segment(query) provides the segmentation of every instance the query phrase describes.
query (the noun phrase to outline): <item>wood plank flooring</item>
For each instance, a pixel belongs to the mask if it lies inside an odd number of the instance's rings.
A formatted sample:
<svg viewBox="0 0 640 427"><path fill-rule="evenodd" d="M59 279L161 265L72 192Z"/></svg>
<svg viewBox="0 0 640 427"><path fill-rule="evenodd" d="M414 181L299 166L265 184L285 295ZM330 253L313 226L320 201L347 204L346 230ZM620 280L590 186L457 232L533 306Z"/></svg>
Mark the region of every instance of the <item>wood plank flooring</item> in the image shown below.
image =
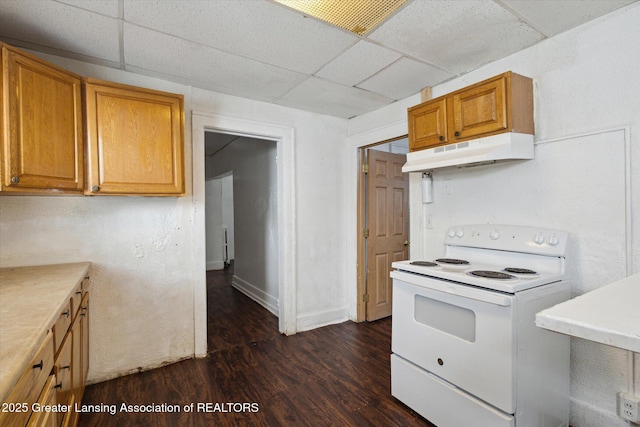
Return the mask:
<svg viewBox="0 0 640 427"><path fill-rule="evenodd" d="M231 287L232 268L226 270L207 272L208 304L209 357L182 361L160 368L88 386L83 399L83 405L115 405L115 416L108 412L80 414L79 426L271 426L433 426L390 395L390 369L389 365L391 318L360 324L349 322L325 327L287 337L279 334L277 318L259 305ZM170 412L160 406L161 412L132 413L120 411L123 403L130 405L178 405L179 411ZM194 403L194 412L186 412L183 407Z"/></svg>

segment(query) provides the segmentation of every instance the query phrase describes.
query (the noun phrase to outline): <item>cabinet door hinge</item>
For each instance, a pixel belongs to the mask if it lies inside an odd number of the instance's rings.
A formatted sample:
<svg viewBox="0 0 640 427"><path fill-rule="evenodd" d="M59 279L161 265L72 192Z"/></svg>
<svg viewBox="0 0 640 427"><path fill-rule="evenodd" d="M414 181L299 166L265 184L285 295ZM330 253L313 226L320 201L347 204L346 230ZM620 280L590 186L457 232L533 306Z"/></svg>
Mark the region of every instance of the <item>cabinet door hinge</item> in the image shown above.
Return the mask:
<svg viewBox="0 0 640 427"><path fill-rule="evenodd" d="M362 171L364 174L368 174L369 170L369 165L367 164L363 164L362 167Z"/></svg>
<svg viewBox="0 0 640 427"><path fill-rule="evenodd" d="M369 301L369 294L363 294L363 302L368 303Z"/></svg>
<svg viewBox="0 0 640 427"><path fill-rule="evenodd" d="M369 229L364 229L363 232L363 237L366 239L368 239L369 235Z"/></svg>

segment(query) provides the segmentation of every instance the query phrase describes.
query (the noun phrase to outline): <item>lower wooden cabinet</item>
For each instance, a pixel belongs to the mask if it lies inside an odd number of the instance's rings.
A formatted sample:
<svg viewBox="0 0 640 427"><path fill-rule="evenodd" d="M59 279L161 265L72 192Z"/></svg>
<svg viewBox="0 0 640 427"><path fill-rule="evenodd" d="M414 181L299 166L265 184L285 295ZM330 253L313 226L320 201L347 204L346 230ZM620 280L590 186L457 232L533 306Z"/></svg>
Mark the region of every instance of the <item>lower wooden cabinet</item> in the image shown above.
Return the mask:
<svg viewBox="0 0 640 427"><path fill-rule="evenodd" d="M26 370L3 404L7 404L6 411L0 412L0 426L14 426L18 427L26 425L32 413L33 404L37 402L50 375L54 364L54 355L53 338L52 333L48 333L43 343L38 351L28 365Z"/></svg>
<svg viewBox="0 0 640 427"><path fill-rule="evenodd" d="M47 335L43 343L26 370L3 404L7 404L7 411L0 413L0 426L22 427L26 426L70 427L77 426L79 415L74 409L76 404L81 404L87 377L89 362L89 279L85 278L76 288L62 309ZM54 412L46 409L55 406L61 409L63 404L68 410Z"/></svg>

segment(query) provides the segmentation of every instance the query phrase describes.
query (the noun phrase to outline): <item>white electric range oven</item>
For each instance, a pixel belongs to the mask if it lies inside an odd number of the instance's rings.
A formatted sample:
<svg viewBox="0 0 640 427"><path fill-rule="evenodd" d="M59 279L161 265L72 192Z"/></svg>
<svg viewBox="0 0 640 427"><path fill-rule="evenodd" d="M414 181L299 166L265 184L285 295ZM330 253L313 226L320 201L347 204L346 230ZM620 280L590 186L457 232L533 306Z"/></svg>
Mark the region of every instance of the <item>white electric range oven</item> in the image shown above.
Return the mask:
<svg viewBox="0 0 640 427"><path fill-rule="evenodd" d="M483 224L450 227L445 238L445 255L441 258L426 261L416 260L393 262L393 291L391 377L392 395L439 427L482 426L493 427L568 426L569 404L569 337L535 327L534 319L537 312L570 298L570 285L565 279L565 256L568 234L562 231L516 226Z"/></svg>

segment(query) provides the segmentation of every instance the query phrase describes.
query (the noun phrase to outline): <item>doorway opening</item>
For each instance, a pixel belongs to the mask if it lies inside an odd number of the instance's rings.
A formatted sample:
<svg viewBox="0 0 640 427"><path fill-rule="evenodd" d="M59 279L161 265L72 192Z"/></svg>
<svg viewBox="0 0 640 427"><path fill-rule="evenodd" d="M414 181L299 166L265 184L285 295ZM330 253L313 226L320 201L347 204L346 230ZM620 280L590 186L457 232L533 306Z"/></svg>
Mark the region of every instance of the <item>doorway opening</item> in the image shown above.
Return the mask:
<svg viewBox="0 0 640 427"><path fill-rule="evenodd" d="M232 286L277 316L279 296L278 257L278 235L277 152L276 140L205 131L206 243L207 270L220 270L234 260Z"/></svg>
<svg viewBox="0 0 640 427"><path fill-rule="evenodd" d="M198 357L204 357L207 353L206 265L205 205L206 201L205 146L205 134L211 132L267 140L275 142L277 163L276 167L277 255L278 301L277 306L278 328L281 333L288 335L296 334L296 307L295 274L296 270L295 245L295 179L294 128L215 114L192 112L193 198L193 212L194 230L193 237L194 263L193 267L194 283L194 354Z"/></svg>
<svg viewBox="0 0 640 427"><path fill-rule="evenodd" d="M357 321L373 321L390 315L392 304L392 283L389 276L392 262L409 258L409 252L409 182L408 174L402 173L401 169L405 162L408 151L408 138L403 136L359 148L359 162L360 172L358 182L358 280Z"/></svg>

